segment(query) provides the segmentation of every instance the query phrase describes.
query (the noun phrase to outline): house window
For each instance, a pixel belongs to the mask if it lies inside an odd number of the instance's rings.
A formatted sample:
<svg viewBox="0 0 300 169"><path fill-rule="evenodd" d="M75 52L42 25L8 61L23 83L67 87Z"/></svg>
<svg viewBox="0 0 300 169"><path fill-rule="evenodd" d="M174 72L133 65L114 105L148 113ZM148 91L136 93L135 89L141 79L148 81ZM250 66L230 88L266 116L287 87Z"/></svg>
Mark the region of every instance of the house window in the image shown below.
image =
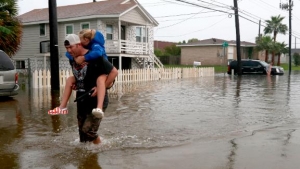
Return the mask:
<svg viewBox="0 0 300 169"><path fill-rule="evenodd" d="M66 25L65 28L66 36L69 34L73 34L74 32L74 26L72 25Z"/></svg>
<svg viewBox="0 0 300 169"><path fill-rule="evenodd" d="M90 28L90 24L88 23L81 23L81 29L89 29Z"/></svg>
<svg viewBox="0 0 300 169"><path fill-rule="evenodd" d="M144 28L142 29L143 31L142 32L143 42L148 42L148 28Z"/></svg>
<svg viewBox="0 0 300 169"><path fill-rule="evenodd" d="M113 26L111 25L107 25L106 28L106 39L108 40L112 40L113 38Z"/></svg>
<svg viewBox="0 0 300 169"><path fill-rule="evenodd" d="M23 60L19 60L21 61L16 61L16 69L25 69L25 61Z"/></svg>
<svg viewBox="0 0 300 169"><path fill-rule="evenodd" d="M142 36L142 28L141 27L137 27L136 30L136 42L141 42Z"/></svg>
<svg viewBox="0 0 300 169"><path fill-rule="evenodd" d="M40 36L46 36L46 24L39 24L40 34Z"/></svg>

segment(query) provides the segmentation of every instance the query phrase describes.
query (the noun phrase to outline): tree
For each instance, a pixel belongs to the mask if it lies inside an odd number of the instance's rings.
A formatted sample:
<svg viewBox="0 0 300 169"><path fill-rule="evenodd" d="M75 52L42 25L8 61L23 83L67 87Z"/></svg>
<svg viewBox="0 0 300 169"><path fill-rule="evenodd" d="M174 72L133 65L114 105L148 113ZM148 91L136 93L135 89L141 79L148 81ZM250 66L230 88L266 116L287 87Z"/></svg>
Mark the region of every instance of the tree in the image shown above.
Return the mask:
<svg viewBox="0 0 300 169"><path fill-rule="evenodd" d="M193 39L189 39L188 42L189 43L196 42L200 41L196 38L191 38Z"/></svg>
<svg viewBox="0 0 300 169"><path fill-rule="evenodd" d="M295 66L299 66L300 64L300 54L298 53L294 53L293 56Z"/></svg>
<svg viewBox="0 0 300 169"><path fill-rule="evenodd" d="M286 45L283 41L282 43L276 42L274 45L275 51L274 51L276 55L277 53L278 58L277 59L277 64L279 67L280 63L280 58L281 54L284 54L288 52L287 43Z"/></svg>
<svg viewBox="0 0 300 169"><path fill-rule="evenodd" d="M15 0L1 0L0 3L0 49L7 53L10 56L14 55L18 50L20 48L20 44L22 35L22 26L21 22L17 19L17 1Z"/></svg>
<svg viewBox="0 0 300 169"><path fill-rule="evenodd" d="M172 56L179 56L181 53L181 48L176 46L174 43L173 45L169 46L168 46L164 48L165 54Z"/></svg>
<svg viewBox="0 0 300 169"><path fill-rule="evenodd" d="M154 54L158 57L159 57L163 55L163 51L162 51L159 49L154 49Z"/></svg>
<svg viewBox="0 0 300 169"><path fill-rule="evenodd" d="M264 29L264 33L267 34L272 34L273 32L273 38L274 42L276 42L276 38L278 33L283 34L285 35L288 29L288 27L284 24L282 24L282 22L285 17L281 17L280 15L276 16L272 16L271 19L272 20L266 20L267 25L266 26ZM274 64L274 58L275 54L276 53L272 52L272 61Z"/></svg>
<svg viewBox="0 0 300 169"><path fill-rule="evenodd" d="M256 49L257 51L261 51L265 50L265 60L267 63L268 59L269 50L271 50L272 44L272 38L269 36L262 36L264 37L257 38L256 45L257 43Z"/></svg>

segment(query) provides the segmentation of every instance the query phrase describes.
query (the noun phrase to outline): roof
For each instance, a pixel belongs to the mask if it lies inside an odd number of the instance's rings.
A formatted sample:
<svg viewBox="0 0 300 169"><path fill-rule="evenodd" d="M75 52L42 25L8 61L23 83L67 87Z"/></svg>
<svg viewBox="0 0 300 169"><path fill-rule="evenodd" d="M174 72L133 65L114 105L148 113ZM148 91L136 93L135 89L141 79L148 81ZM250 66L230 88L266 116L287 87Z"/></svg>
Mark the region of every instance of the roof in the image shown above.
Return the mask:
<svg viewBox="0 0 300 169"><path fill-rule="evenodd" d="M86 19L98 17L117 17L121 16L131 10L131 9L138 8L148 17L150 21L157 25L159 23L135 0L102 0L102 1L87 3L57 7L57 20L60 21L69 20L73 20L71 19L77 20L81 18ZM35 9L17 17L22 21L23 24L34 24L44 22L49 22L49 11L47 7L42 9Z"/></svg>
<svg viewBox="0 0 300 169"><path fill-rule="evenodd" d="M176 45L179 47L185 47L190 46L188 47L195 46L216 46L221 45L225 42L227 42L229 46L236 46L236 41L233 40L229 41L221 39L213 38L209 38L211 39L206 39L195 42L188 43L184 44ZM244 47L253 47L257 45L254 43L243 41L242 40L240 45Z"/></svg>

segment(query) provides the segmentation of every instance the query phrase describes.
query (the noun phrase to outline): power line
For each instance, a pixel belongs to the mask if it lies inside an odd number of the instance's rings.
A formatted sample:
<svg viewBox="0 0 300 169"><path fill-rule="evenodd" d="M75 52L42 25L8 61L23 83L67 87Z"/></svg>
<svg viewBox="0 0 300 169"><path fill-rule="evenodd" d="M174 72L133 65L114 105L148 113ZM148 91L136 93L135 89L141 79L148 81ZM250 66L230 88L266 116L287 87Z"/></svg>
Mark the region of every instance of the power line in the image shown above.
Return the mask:
<svg viewBox="0 0 300 169"><path fill-rule="evenodd" d="M188 15L199 14L199 12L195 12L197 13L193 13L181 14L173 15L161 16L157 16L153 18L163 18L168 17L181 16ZM201 12L204 10L201 10L200 13L206 13L217 12L215 11L207 11Z"/></svg>
<svg viewBox="0 0 300 169"><path fill-rule="evenodd" d="M196 0L198 1L212 5L222 8L224 8L229 9L227 8L231 9L231 7L226 6L222 6L211 3L201 0Z"/></svg>
<svg viewBox="0 0 300 169"><path fill-rule="evenodd" d="M158 37L178 37L183 36L197 32L205 30L214 26L221 22L227 18L229 17L224 17L226 18L223 18L220 20L205 28L201 29L191 32L184 34L172 36L155 36Z"/></svg>
<svg viewBox="0 0 300 169"><path fill-rule="evenodd" d="M221 14L219 15L212 15L208 16L196 17L190 19L193 19L206 18L215 17L219 16L223 16L226 14ZM185 17L184 19L180 19L166 20L161 20L158 22L163 22L174 21L181 20L185 20Z"/></svg>
<svg viewBox="0 0 300 169"><path fill-rule="evenodd" d="M196 6L207 9L216 11L229 14L233 14L232 13L228 13L228 12L221 10L215 9L208 7L193 3L185 1L186 0L174 0L177 1L188 4Z"/></svg>

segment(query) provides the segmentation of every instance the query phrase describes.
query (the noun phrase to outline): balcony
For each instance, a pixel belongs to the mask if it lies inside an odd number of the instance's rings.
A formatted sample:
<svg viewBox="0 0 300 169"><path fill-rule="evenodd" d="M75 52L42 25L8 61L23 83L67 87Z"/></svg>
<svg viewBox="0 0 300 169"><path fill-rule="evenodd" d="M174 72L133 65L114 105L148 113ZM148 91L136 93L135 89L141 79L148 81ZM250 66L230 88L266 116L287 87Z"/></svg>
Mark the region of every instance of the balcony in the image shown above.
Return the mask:
<svg viewBox="0 0 300 169"><path fill-rule="evenodd" d="M120 53L136 55L148 55L150 54L148 45L149 45L148 43L131 41L127 40L120 40L122 41L116 40L107 40L105 44L106 52L107 53L114 53L118 54Z"/></svg>

